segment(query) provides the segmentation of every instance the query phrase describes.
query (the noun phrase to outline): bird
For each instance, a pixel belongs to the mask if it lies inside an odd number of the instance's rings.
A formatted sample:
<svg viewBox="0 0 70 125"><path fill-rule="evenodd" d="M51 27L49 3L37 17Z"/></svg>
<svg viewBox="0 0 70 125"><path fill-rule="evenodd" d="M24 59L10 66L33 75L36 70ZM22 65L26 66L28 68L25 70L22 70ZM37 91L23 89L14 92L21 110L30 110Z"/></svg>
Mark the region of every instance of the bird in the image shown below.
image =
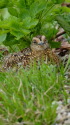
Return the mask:
<svg viewBox="0 0 70 125"><path fill-rule="evenodd" d="M59 64L60 61L58 56L50 49L48 41L44 35L39 35L35 37L33 37L31 44L29 48L25 48L22 50L21 51L10 54L4 58L4 62L3 60L4 64L3 65L4 69L8 69L14 66L15 65L21 66L21 64L24 68L25 67L31 63L33 63L35 59L36 63L37 62L42 60L43 58L46 63L47 61L48 60L57 64Z"/></svg>

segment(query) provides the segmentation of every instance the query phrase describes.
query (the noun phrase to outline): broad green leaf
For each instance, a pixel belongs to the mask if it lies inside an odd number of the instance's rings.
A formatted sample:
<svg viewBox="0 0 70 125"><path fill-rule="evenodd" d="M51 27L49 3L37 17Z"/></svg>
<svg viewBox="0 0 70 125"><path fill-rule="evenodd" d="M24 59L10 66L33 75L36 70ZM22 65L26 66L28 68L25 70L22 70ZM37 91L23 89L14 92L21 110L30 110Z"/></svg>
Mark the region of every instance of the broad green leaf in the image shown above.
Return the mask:
<svg viewBox="0 0 70 125"><path fill-rule="evenodd" d="M34 17L40 12L45 9L46 5L45 7L46 3L44 2L39 2L41 3L35 2L30 6L30 13L32 17Z"/></svg>
<svg viewBox="0 0 70 125"><path fill-rule="evenodd" d="M17 31L21 29L20 24L20 22L16 20L12 20L10 23L10 29L14 30L15 29Z"/></svg>
<svg viewBox="0 0 70 125"><path fill-rule="evenodd" d="M33 3L30 7L30 12L31 16L35 17L38 12L38 4L40 3L37 2Z"/></svg>
<svg viewBox="0 0 70 125"><path fill-rule="evenodd" d="M38 19L35 19L31 20L31 22L29 24L28 28L30 29L35 27L38 23Z"/></svg>
<svg viewBox="0 0 70 125"><path fill-rule="evenodd" d="M21 9L26 8L26 0L15 0L17 1L14 0L14 1L13 5L14 3L17 7L18 8L21 10Z"/></svg>
<svg viewBox="0 0 70 125"><path fill-rule="evenodd" d="M66 1L64 0L54 0L52 1L56 4L60 4Z"/></svg>
<svg viewBox="0 0 70 125"><path fill-rule="evenodd" d="M38 12L39 12L46 9L47 2L45 1L41 2L40 1L38 8Z"/></svg>
<svg viewBox="0 0 70 125"><path fill-rule="evenodd" d="M20 20L18 18L11 16L9 18L2 21L0 21L0 28L10 29L12 22L18 22Z"/></svg>
<svg viewBox="0 0 70 125"><path fill-rule="evenodd" d="M38 19L32 19L30 17L26 18L24 21L23 19L22 26L23 28L30 29L35 27L38 23Z"/></svg>
<svg viewBox="0 0 70 125"><path fill-rule="evenodd" d="M10 7L9 6L8 10L11 15L18 17L18 13L16 8Z"/></svg>
<svg viewBox="0 0 70 125"><path fill-rule="evenodd" d="M9 31L10 30L0 30L0 35L7 34Z"/></svg>
<svg viewBox="0 0 70 125"><path fill-rule="evenodd" d="M9 34L8 34L5 41L2 43L6 46L11 46L17 44L18 42L19 41L15 40L15 38L13 35Z"/></svg>
<svg viewBox="0 0 70 125"><path fill-rule="evenodd" d="M68 20L67 20L61 15L59 16L57 16L56 19L62 28L64 28L64 30L70 34L70 23L68 21ZM69 20L69 21L70 21L70 20Z"/></svg>
<svg viewBox="0 0 70 125"><path fill-rule="evenodd" d="M30 30L24 29L20 31L25 35L23 36L25 36L29 34L30 32Z"/></svg>
<svg viewBox="0 0 70 125"><path fill-rule="evenodd" d="M62 12L65 12L70 13L70 8L63 6L62 8Z"/></svg>
<svg viewBox="0 0 70 125"><path fill-rule="evenodd" d="M3 20L5 21L0 21L0 28L9 29L10 25L8 24L10 23L9 20Z"/></svg>
<svg viewBox="0 0 70 125"><path fill-rule="evenodd" d="M43 31L43 32L47 38L49 40L50 40L55 37L58 31L55 27L54 28L52 24L48 24L44 26L46 28L42 29Z"/></svg>
<svg viewBox="0 0 70 125"><path fill-rule="evenodd" d="M10 33L14 36L15 36L17 40L23 37L24 35L24 34L18 31L12 30Z"/></svg>
<svg viewBox="0 0 70 125"><path fill-rule="evenodd" d="M30 13L29 10L22 8L19 13L19 16L22 20L28 17L30 17Z"/></svg>
<svg viewBox="0 0 70 125"><path fill-rule="evenodd" d="M70 0L65 0L65 2L70 2Z"/></svg>
<svg viewBox="0 0 70 125"><path fill-rule="evenodd" d="M4 41L6 38L7 34L2 34L4 35L0 35L0 43Z"/></svg>
<svg viewBox="0 0 70 125"><path fill-rule="evenodd" d="M3 20L8 19L8 18L10 15L7 8L3 8L5 9L2 9L0 14L2 15Z"/></svg>
<svg viewBox="0 0 70 125"><path fill-rule="evenodd" d="M9 0L0 0L0 9L5 8L6 8L7 4L8 4Z"/></svg>
<svg viewBox="0 0 70 125"><path fill-rule="evenodd" d="M15 39L18 40L23 37L29 34L31 32L28 30L24 29L20 31L12 30L11 33L13 35L17 38Z"/></svg>
<svg viewBox="0 0 70 125"><path fill-rule="evenodd" d="M31 19L31 17L28 17L24 19L23 20L20 24L21 24L22 28L24 28L28 29Z"/></svg>
<svg viewBox="0 0 70 125"><path fill-rule="evenodd" d="M56 42L52 41L51 43L51 41L49 42L52 48L60 48L61 42Z"/></svg>

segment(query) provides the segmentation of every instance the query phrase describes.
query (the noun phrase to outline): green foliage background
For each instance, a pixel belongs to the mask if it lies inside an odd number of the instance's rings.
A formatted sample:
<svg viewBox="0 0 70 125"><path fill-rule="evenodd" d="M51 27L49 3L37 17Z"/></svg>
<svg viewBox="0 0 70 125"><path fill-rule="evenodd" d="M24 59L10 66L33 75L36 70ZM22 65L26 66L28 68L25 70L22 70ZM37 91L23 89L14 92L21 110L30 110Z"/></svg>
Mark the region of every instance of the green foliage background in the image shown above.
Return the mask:
<svg viewBox="0 0 70 125"><path fill-rule="evenodd" d="M3 44L12 48L13 45L17 45L19 49L21 49L30 45L30 44L32 37L41 34L45 34L48 39L50 43L51 39L50 38L54 37L58 31L58 29L56 29L57 21L58 21L61 26L62 24L61 19L57 19L56 17L58 14L58 16L64 13L64 14L70 12L67 7L61 7L61 3L62 3L66 0L43 0L15 0L0 0L0 43L4 43ZM61 21L61 25L60 23Z"/></svg>

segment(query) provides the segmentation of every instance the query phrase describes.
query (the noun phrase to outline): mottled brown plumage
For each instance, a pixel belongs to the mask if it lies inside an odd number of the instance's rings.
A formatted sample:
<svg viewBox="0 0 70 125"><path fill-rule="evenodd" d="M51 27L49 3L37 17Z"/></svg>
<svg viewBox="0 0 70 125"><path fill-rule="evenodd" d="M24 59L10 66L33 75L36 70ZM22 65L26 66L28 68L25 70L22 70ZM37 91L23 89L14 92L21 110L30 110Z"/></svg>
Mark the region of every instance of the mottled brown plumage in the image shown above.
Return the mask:
<svg viewBox="0 0 70 125"><path fill-rule="evenodd" d="M7 48L2 46L0 46L0 53L2 53L4 55L8 55L8 53L9 53Z"/></svg>
<svg viewBox="0 0 70 125"><path fill-rule="evenodd" d="M17 53L9 54L6 58L5 56L4 62L4 66L2 66L6 69L7 69L14 66L15 65L19 65L17 66L21 65L25 66L24 67L28 65L29 65L29 63L34 61L35 60L37 61L40 60L38 61L42 60L43 57L44 61L48 60L52 60L50 61L57 63L55 64L59 64L59 59L57 55L53 52L52 51L49 47L49 45L45 37L46 36L36 36L38 37L33 37L32 44L31 42L30 48L26 48L21 51Z"/></svg>

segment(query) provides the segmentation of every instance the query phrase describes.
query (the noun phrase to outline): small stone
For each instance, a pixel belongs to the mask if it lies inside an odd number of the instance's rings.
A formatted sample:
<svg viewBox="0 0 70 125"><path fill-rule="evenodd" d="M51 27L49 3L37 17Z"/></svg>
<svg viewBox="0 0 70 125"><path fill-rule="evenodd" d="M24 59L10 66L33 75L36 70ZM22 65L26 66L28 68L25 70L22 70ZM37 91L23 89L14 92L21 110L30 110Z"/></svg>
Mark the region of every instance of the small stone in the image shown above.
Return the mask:
<svg viewBox="0 0 70 125"><path fill-rule="evenodd" d="M69 119L70 117L70 111L67 116L68 116Z"/></svg>
<svg viewBox="0 0 70 125"><path fill-rule="evenodd" d="M69 119L65 121L64 124L65 125L70 125L70 119Z"/></svg>
<svg viewBox="0 0 70 125"><path fill-rule="evenodd" d="M65 112L61 112L61 113L63 116L67 116L67 112L63 111Z"/></svg>
<svg viewBox="0 0 70 125"><path fill-rule="evenodd" d="M61 105L57 107L57 114L59 111L60 113L63 108L63 106Z"/></svg>
<svg viewBox="0 0 70 125"><path fill-rule="evenodd" d="M62 105L63 102L62 101L58 101L57 103L58 105Z"/></svg>
<svg viewBox="0 0 70 125"><path fill-rule="evenodd" d="M60 123L56 124L58 123L54 124L57 125L63 125Z"/></svg>
<svg viewBox="0 0 70 125"><path fill-rule="evenodd" d="M67 101L68 104L70 104L70 98L68 98Z"/></svg>
<svg viewBox="0 0 70 125"><path fill-rule="evenodd" d="M64 107L60 112L61 113L66 114L65 111Z"/></svg>
<svg viewBox="0 0 70 125"><path fill-rule="evenodd" d="M59 113L57 116L56 121L61 121L62 117L63 116Z"/></svg>

